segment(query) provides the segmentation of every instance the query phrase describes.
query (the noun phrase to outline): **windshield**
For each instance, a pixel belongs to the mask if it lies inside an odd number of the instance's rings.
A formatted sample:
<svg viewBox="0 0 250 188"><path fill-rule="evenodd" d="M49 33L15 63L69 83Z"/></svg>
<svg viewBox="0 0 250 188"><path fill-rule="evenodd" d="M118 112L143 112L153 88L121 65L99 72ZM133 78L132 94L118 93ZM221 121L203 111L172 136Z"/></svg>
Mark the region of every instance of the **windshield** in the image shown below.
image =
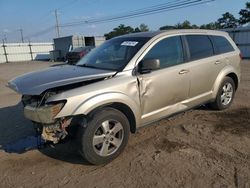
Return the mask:
<svg viewBox="0 0 250 188"><path fill-rule="evenodd" d="M79 66L83 66L102 69L114 70L118 71L123 69L140 48L149 40L149 38L139 37L123 37L121 38L115 38L107 41L99 47L93 50L89 53L76 64Z"/></svg>

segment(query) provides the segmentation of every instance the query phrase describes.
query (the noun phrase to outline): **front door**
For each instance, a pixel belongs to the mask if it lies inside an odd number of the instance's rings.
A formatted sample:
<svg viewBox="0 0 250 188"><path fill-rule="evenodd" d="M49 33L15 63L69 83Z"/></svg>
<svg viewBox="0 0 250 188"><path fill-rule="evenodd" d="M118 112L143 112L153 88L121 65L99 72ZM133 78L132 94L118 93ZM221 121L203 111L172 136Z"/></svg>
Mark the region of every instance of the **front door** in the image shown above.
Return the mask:
<svg viewBox="0 0 250 188"><path fill-rule="evenodd" d="M160 69L147 73L138 75L138 79L140 83L140 95L141 103L142 119L142 123L153 121L158 119L163 116L168 115L177 111L181 110L181 105L175 105L178 103L188 98L189 86L190 85L189 80L189 71L187 66L184 62L183 48L181 38L180 36L176 36L172 37L169 37L161 40L154 45L143 58L143 60L150 59L160 59Z"/></svg>

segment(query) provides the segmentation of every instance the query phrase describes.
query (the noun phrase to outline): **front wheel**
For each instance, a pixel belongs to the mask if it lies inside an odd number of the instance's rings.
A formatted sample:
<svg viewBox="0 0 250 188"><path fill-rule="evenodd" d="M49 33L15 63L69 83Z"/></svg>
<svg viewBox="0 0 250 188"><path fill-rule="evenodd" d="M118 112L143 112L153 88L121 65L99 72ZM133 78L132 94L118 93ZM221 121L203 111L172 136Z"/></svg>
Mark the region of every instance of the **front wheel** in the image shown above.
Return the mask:
<svg viewBox="0 0 250 188"><path fill-rule="evenodd" d="M219 110L223 110L229 107L232 103L234 98L235 92L235 84L232 78L226 76L222 82L217 94L216 99L214 102L209 104L213 109Z"/></svg>
<svg viewBox="0 0 250 188"><path fill-rule="evenodd" d="M112 108L106 107L96 112L89 116L87 120L87 126L84 128L81 127L79 140L80 142L80 152L83 157L89 162L96 165L104 164L109 162L116 158L124 149L128 141L129 136L130 132L130 128L128 120L124 114L118 110Z"/></svg>

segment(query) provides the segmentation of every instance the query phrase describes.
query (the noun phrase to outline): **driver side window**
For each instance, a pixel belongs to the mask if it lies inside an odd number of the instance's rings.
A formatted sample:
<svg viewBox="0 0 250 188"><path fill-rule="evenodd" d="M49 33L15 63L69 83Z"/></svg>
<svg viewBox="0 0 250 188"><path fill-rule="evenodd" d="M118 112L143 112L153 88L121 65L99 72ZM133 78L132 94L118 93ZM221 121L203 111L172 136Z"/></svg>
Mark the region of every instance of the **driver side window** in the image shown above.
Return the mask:
<svg viewBox="0 0 250 188"><path fill-rule="evenodd" d="M159 59L160 61L160 69L173 66L180 64L184 62L183 50L181 38L180 36L173 36L175 37L170 37L162 40L160 41L152 47L148 53L144 56L143 60L150 59Z"/></svg>

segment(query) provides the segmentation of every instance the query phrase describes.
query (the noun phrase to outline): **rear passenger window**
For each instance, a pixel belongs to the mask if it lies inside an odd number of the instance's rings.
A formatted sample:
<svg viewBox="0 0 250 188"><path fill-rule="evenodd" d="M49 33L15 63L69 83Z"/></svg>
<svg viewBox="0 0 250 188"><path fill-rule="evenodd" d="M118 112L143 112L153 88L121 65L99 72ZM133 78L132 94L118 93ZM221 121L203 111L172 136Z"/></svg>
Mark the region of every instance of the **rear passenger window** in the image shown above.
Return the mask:
<svg viewBox="0 0 250 188"><path fill-rule="evenodd" d="M220 54L229 52L234 51L234 49L230 43L225 37L221 36L210 36L212 37L215 48L215 52L216 54Z"/></svg>
<svg viewBox="0 0 250 188"><path fill-rule="evenodd" d="M180 36L174 36L176 37L171 37L164 39L160 41L154 46L151 48L149 52L145 55L143 59L159 59L160 61L160 67L163 68L172 66L177 65L183 63L184 59L183 52L182 44Z"/></svg>
<svg viewBox="0 0 250 188"><path fill-rule="evenodd" d="M213 47L211 42L208 36L204 35L188 35L186 36L189 48L190 54L190 60L195 60L205 58L213 55Z"/></svg>

